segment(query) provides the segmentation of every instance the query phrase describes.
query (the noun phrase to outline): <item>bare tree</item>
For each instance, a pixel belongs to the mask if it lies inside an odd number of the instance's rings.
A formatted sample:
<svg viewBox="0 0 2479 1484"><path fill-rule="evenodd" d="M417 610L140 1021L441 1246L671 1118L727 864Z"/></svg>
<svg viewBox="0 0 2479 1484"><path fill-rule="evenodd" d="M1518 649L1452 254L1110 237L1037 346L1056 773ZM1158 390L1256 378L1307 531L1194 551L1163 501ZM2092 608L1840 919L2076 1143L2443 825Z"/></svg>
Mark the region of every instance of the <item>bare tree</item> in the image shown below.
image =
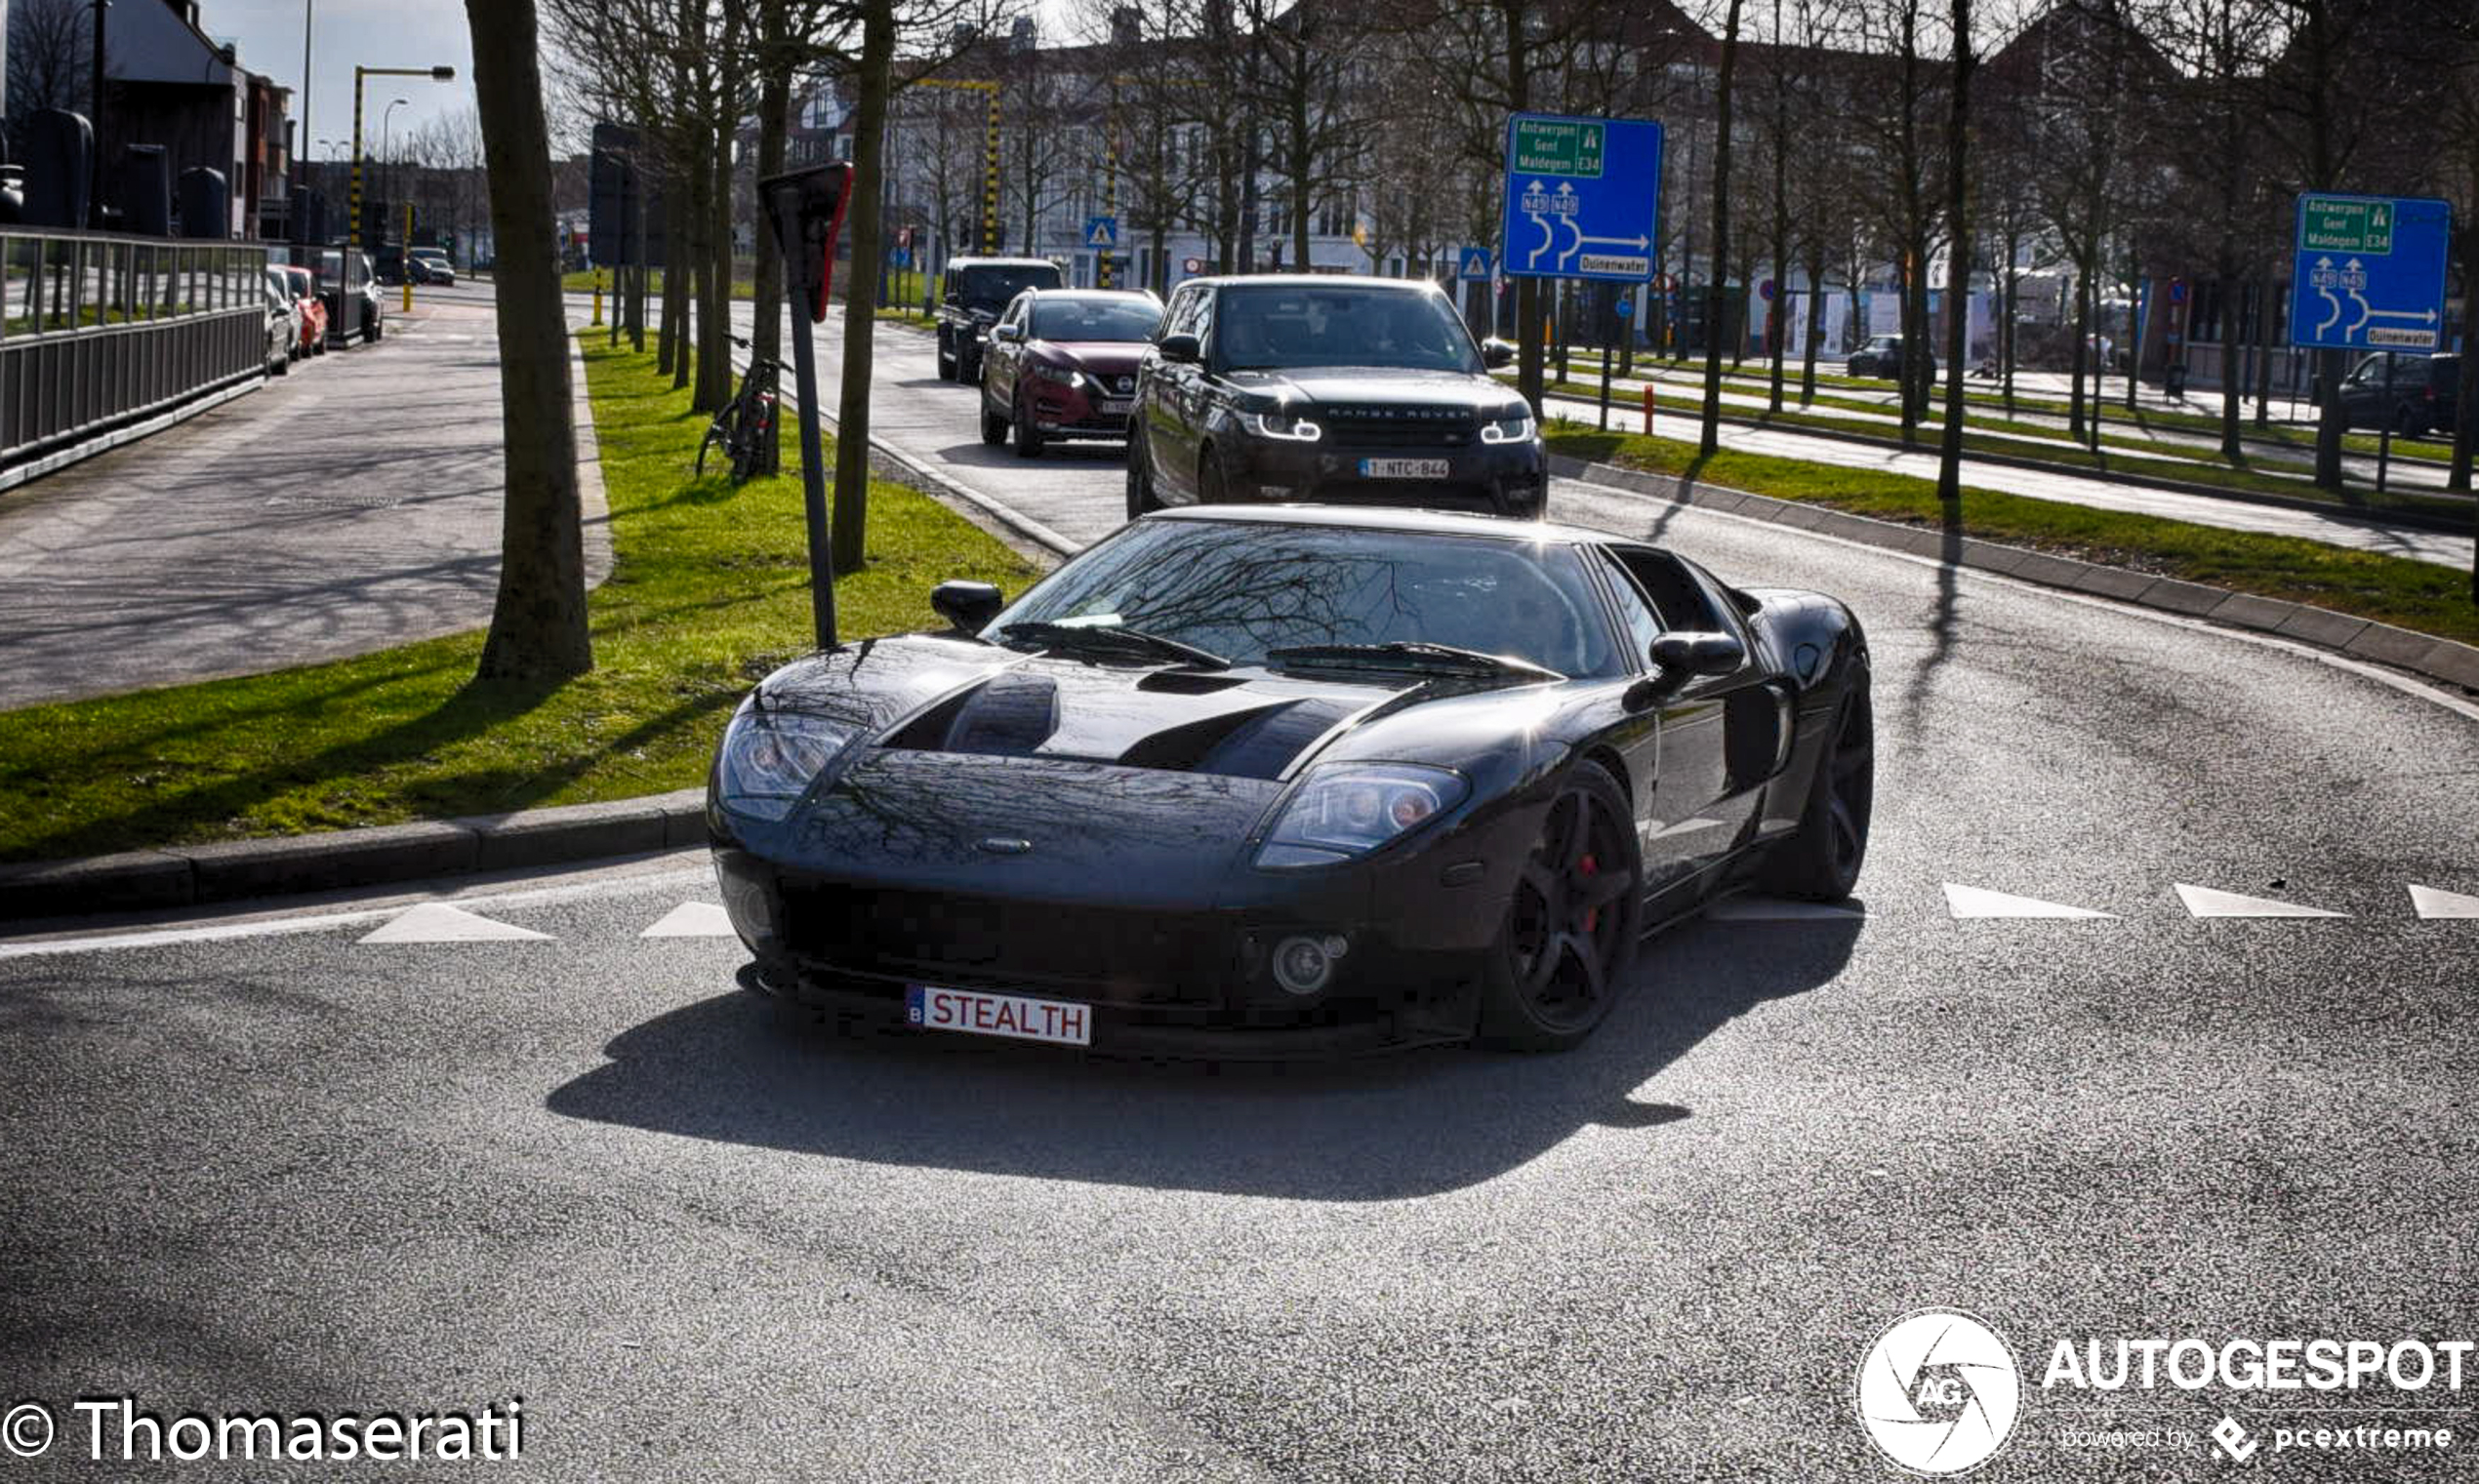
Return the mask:
<svg viewBox="0 0 2479 1484"><path fill-rule="evenodd" d="M61 109L93 115L87 100L92 78L91 18L94 0L14 0L0 10L6 24L6 75L9 121L13 134L21 128L24 117L37 110Z"/></svg>

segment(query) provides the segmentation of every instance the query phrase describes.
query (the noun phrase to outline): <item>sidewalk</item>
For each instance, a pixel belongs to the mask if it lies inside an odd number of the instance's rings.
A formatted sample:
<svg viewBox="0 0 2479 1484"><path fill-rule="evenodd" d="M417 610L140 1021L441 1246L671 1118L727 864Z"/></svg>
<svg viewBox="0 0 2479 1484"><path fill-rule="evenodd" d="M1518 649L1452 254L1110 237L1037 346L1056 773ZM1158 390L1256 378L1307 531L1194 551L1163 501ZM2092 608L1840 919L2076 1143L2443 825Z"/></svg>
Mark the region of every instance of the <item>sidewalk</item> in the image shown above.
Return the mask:
<svg viewBox="0 0 2479 1484"><path fill-rule="evenodd" d="M503 497L501 381L489 286L425 292L409 317L391 313L384 340L297 364L289 377L169 430L0 496L0 709L335 660L488 624L497 585ZM598 478L586 479L589 581L608 574L610 551ZM580 381L581 451L593 470Z"/></svg>

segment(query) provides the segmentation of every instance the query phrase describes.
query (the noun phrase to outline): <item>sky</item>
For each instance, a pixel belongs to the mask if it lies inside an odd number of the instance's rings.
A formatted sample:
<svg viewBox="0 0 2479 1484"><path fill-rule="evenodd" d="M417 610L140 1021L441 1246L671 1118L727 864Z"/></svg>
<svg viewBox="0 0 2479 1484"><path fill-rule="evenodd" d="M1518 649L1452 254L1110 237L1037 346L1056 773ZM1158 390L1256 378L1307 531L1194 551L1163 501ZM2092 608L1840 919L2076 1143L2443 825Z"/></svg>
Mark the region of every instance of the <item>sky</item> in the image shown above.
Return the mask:
<svg viewBox="0 0 2479 1484"><path fill-rule="evenodd" d="M348 152L352 124L353 68L357 65L427 67L443 64L457 68L456 80L444 83L423 77L371 77L364 86L365 152L377 155L382 115L394 98L409 100L393 111L391 133L398 138L427 120L472 107L471 47L464 6L457 0L200 0L200 28L212 39L237 43L241 65L294 90L293 118L301 118L305 8L313 12L309 117L312 158L328 156L314 144L320 139L339 140L338 157ZM161 0L116 0L118 4L157 3Z"/></svg>

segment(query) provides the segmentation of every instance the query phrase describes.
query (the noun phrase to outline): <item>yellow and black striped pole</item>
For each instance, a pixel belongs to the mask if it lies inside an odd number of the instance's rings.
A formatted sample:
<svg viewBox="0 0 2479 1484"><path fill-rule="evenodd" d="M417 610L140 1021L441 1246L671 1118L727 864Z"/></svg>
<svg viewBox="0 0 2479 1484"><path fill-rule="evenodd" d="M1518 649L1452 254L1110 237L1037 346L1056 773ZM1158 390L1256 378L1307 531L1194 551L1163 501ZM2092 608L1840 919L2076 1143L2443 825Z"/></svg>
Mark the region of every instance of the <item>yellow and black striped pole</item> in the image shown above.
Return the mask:
<svg viewBox="0 0 2479 1484"><path fill-rule="evenodd" d="M982 229L980 248L986 254L996 252L999 188L1000 102L997 83L981 83L986 90L985 178Z"/></svg>
<svg viewBox="0 0 2479 1484"><path fill-rule="evenodd" d="M341 263L337 288L339 317L345 324L339 340L348 340L356 326L354 296L348 294L352 270L352 257L365 249L362 193L363 169L362 148L363 95L365 78L372 75L427 77L435 81L452 81L456 74L453 66L413 67L371 67L356 65L354 69L354 99L350 180L348 194L349 224L345 239L349 247Z"/></svg>

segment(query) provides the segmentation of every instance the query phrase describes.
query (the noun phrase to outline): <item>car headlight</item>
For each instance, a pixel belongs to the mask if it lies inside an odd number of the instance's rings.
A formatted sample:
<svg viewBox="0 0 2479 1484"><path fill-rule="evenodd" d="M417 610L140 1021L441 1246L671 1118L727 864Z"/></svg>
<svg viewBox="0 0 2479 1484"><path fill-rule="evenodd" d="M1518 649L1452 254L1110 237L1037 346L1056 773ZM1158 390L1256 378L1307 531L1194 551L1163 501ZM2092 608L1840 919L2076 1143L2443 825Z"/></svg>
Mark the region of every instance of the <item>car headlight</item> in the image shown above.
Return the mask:
<svg viewBox="0 0 2479 1484"><path fill-rule="evenodd" d="M1078 388L1085 384L1086 379L1080 372L1071 369L1063 369L1045 365L1036 364L1028 368L1029 374L1037 381L1070 388Z"/></svg>
<svg viewBox="0 0 2479 1484"><path fill-rule="evenodd" d="M1285 409L1272 412L1240 412L1238 417L1244 430L1253 436L1285 441L1315 442L1322 437L1321 425L1308 419L1295 417Z"/></svg>
<svg viewBox="0 0 2479 1484"><path fill-rule="evenodd" d="M1534 425L1528 411L1484 423L1481 430L1481 441L1485 444L1503 444L1526 441L1533 435Z"/></svg>
<svg viewBox="0 0 2479 1484"><path fill-rule="evenodd" d="M1409 763L1343 763L1317 767L1291 798L1256 855L1256 865L1274 868L1332 865L1361 857L1456 807L1469 794L1469 784L1461 776L1443 768Z"/></svg>
<svg viewBox="0 0 2479 1484"><path fill-rule="evenodd" d="M862 729L854 723L814 714L760 708L752 702L745 702L728 727L718 754L715 785L725 808L761 822L783 820L819 778L860 735Z"/></svg>

